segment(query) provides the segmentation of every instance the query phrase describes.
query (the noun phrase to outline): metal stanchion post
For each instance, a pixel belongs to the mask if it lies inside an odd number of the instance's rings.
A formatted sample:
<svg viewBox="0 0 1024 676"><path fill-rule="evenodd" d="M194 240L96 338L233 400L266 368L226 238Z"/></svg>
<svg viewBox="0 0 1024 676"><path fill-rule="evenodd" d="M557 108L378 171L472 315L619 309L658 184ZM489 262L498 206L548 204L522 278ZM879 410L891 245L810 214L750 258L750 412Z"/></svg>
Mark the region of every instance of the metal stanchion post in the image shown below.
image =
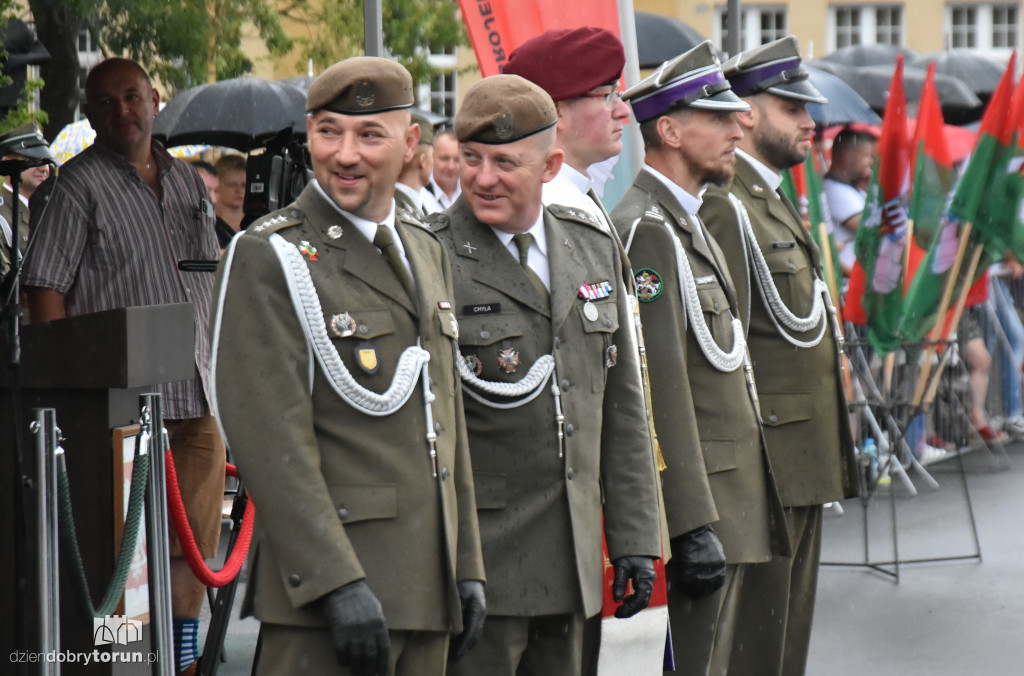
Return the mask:
<svg viewBox="0 0 1024 676"><path fill-rule="evenodd" d="M37 498L36 525L38 548L37 569L39 573L38 595L39 621L39 652L48 655L60 649L59 555L58 550L59 530L57 504L57 455L62 453L60 432L56 425L55 408L35 409L36 418L31 424L31 432L36 435ZM60 674L60 663L55 661L42 663L40 673L47 676Z"/></svg>
<svg viewBox="0 0 1024 676"><path fill-rule="evenodd" d="M156 676L174 676L174 662L170 584L170 573L164 456L167 446L163 430L162 400L159 394L149 393L140 396L142 434L150 434L149 455L150 471L146 505L150 603L150 626L154 649L158 656L151 672Z"/></svg>

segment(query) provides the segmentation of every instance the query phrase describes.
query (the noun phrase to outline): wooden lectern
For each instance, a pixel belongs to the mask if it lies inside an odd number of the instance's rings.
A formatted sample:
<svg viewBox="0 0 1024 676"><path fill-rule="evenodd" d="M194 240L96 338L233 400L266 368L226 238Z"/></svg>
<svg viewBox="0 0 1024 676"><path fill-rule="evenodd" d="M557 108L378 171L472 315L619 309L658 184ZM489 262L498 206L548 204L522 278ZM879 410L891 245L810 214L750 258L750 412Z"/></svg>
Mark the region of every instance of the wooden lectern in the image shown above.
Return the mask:
<svg viewBox="0 0 1024 676"><path fill-rule="evenodd" d="M33 476L34 439L28 430L34 408L55 408L57 424L65 436L64 448L80 547L93 602L98 604L115 567L113 429L139 422L139 396L158 384L191 378L195 372L195 320L190 303L119 309L23 327L21 334L21 363L22 419L18 424L24 451L24 471L32 480L27 489L30 510L37 485ZM35 627L38 622L32 593L27 607L16 608L17 590L13 488L15 479L14 424L12 417L12 371L6 367L0 375L3 402L0 406L0 456L0 581L0 605L8 614L7 622ZM61 550L61 651L93 652L93 622L79 606L66 552ZM142 674L151 671L146 665L111 663L86 668L89 674ZM6 657L17 650L35 652L37 641L31 637L28 646L17 646L14 628L0 632L0 656ZM149 625L143 631L143 641L114 647L121 652L151 652ZM30 557L34 557L36 534L28 528ZM65 663L65 673L79 673L84 667ZM28 587L38 584L34 570L29 571ZM3 673L21 673L10 663ZM38 665L31 665L27 673L37 673ZM9 354L5 338L2 354Z"/></svg>

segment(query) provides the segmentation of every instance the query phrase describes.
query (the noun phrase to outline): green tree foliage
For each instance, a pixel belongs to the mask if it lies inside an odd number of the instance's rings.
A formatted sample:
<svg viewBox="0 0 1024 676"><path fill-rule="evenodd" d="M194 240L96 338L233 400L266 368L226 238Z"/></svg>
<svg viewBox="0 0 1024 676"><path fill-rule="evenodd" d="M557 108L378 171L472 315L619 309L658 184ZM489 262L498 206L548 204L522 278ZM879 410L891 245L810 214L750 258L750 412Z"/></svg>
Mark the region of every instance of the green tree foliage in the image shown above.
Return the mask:
<svg viewBox="0 0 1024 676"><path fill-rule="evenodd" d="M428 81L438 71L429 65L427 57L430 52L439 52L458 45L468 45L468 41L456 0L387 0L382 2L383 44L386 51L409 69L416 82ZM362 0L324 0L320 2L297 0L293 6L286 10L288 16L309 25L308 37L296 38L301 47L304 59L312 59L317 72L344 58L363 54L364 9Z"/></svg>

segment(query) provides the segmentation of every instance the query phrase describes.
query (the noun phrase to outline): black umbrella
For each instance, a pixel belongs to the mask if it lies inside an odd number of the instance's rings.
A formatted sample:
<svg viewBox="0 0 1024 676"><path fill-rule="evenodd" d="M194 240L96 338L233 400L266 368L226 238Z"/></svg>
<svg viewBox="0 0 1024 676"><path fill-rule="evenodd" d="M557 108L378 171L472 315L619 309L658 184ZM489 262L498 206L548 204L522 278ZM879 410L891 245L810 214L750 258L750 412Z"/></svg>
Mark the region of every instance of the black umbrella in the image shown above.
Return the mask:
<svg viewBox="0 0 1024 676"><path fill-rule="evenodd" d="M897 54L903 54L905 64L920 54L912 49L896 45L879 43L871 45L853 45L841 48L823 57L822 60L847 66L888 66L895 67Z"/></svg>
<svg viewBox="0 0 1024 676"><path fill-rule="evenodd" d="M889 94L889 88L895 68L894 66L878 66L850 67L818 59L812 64L817 68L830 72L845 82L861 95L871 108L880 113L884 110ZM936 89L943 111L968 111L980 108L982 103L964 82L951 76L935 75ZM926 71L904 66L904 85L908 103L918 102L926 76Z"/></svg>
<svg viewBox="0 0 1024 676"><path fill-rule="evenodd" d="M957 48L920 55L909 63L916 68L926 69L929 63L935 62L935 74L952 76L961 80L978 96L991 95L996 89L1006 67L972 49Z"/></svg>
<svg viewBox="0 0 1024 676"><path fill-rule="evenodd" d="M697 30L675 18L641 11L634 11L637 42L639 68L644 69L656 68L664 62L689 50L706 40Z"/></svg>
<svg viewBox="0 0 1024 676"><path fill-rule="evenodd" d="M836 75L812 66L804 66L809 74L809 80L828 100L827 104L808 103L807 108L818 127L822 128L836 125L860 122L875 125L881 124L881 119L871 108L861 95Z"/></svg>
<svg viewBox="0 0 1024 676"><path fill-rule="evenodd" d="M246 151L260 146L283 130L291 129L296 133L305 134L305 92L291 86L246 75L241 77L202 85L180 92L167 104L154 120L153 135L169 146L192 144L206 144L224 146Z"/></svg>

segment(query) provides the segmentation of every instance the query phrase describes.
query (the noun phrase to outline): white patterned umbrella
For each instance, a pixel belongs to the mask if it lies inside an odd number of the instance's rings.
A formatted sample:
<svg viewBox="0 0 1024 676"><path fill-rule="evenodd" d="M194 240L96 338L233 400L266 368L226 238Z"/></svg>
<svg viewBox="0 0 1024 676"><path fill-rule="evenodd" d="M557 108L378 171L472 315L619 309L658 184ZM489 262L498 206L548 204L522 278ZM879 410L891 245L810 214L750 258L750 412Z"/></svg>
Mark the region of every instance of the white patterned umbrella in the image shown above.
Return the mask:
<svg viewBox="0 0 1024 676"><path fill-rule="evenodd" d="M59 166L91 145L94 141L96 134L87 119L82 119L64 127L54 140L50 147L55 156ZM183 145L167 149L174 157L187 158L200 154L210 147L205 145Z"/></svg>

